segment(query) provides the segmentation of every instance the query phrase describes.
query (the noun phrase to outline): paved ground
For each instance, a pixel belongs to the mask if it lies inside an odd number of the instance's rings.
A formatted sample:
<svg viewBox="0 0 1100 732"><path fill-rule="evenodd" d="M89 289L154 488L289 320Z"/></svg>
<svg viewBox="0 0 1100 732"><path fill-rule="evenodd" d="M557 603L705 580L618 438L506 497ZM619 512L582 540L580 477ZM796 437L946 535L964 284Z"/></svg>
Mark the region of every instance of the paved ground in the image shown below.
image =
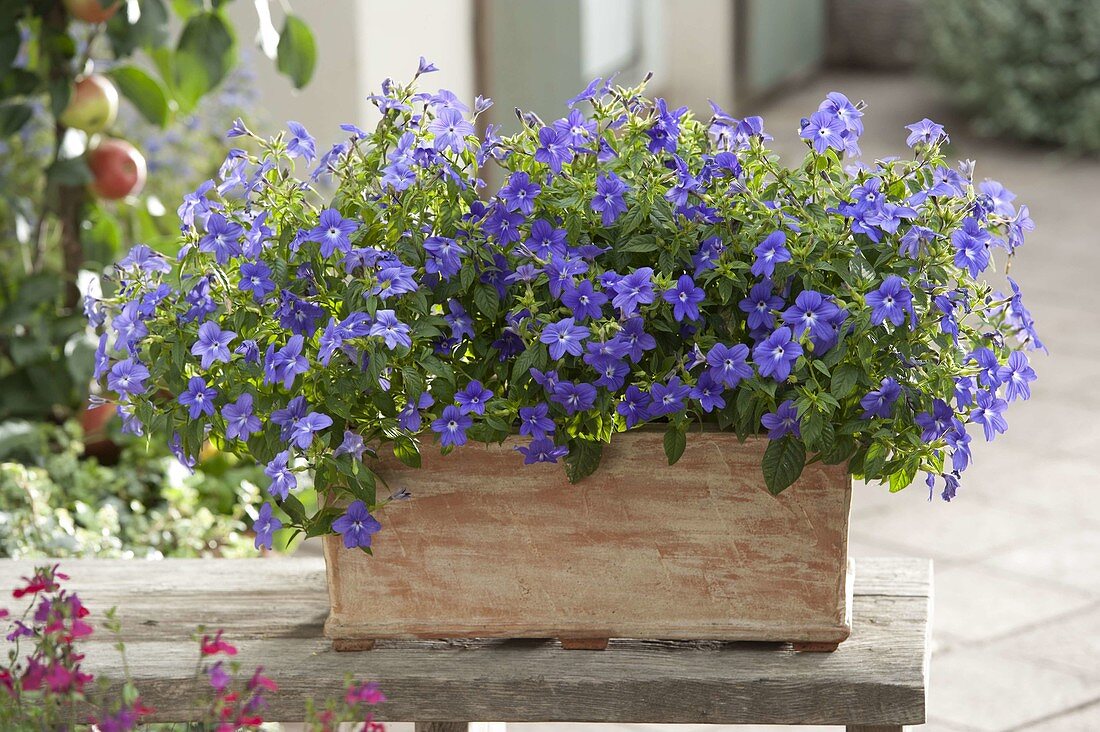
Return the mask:
<svg viewBox="0 0 1100 732"><path fill-rule="evenodd" d="M954 503L929 502L922 486L892 496L878 486L857 486L851 539L854 556L927 555L936 560L935 644L928 725L920 729L953 732L1027 730L1036 732L1100 730L1100 464L1100 388L1100 320L1080 316L1080 307L1095 300L1100 269L1100 234L1092 216L1100 211L1100 161L1079 161L1050 151L971 139L957 122L949 125L955 157L977 159L977 176L1001 180L1029 205L1038 227L1012 266L1051 353L1034 363L1040 377L1030 402L1012 406L1009 433L991 445L975 443L975 463ZM778 150L798 152L795 134L799 118L813 111L826 92L835 89L868 102L863 149L868 156L904 152L905 125L926 116L947 124L951 119L934 87L899 77L831 73L761 109ZM717 727L512 724L507 732L636 731L721 730ZM501 724L480 731L503 732Z"/></svg>

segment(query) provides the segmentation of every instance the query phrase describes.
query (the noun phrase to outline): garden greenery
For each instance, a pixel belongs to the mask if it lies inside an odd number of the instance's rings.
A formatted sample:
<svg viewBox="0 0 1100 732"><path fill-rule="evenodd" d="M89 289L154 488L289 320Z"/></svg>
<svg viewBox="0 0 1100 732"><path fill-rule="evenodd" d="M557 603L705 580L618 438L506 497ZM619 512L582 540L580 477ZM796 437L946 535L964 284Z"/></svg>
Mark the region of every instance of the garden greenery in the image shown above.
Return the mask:
<svg viewBox="0 0 1100 732"><path fill-rule="evenodd" d="M1028 397L1034 376L1024 349L1042 348L1014 281L1003 295L982 280L996 259L1012 259L1032 221L998 182L974 182L972 162L950 167L943 156L944 128L926 119L909 126L912 157L849 167L844 157L857 155L863 110L835 92L801 126L809 153L795 168L781 168L758 116L736 120L716 106L706 121L628 88L596 80L570 102L567 117L548 123L521 112L522 131L504 138L491 125L478 137L473 121L490 103L478 97L471 110L450 92L425 93L387 81L374 100L383 116L373 133L346 124L351 137L317 158L314 139L298 124L267 141L236 123L229 136L249 138L259 153L233 151L222 182L207 182L180 207L184 245L176 264L140 246L118 265L116 292L86 305L91 321L103 330L96 363L130 430L165 433L185 464L209 441L265 463L271 497L256 521L257 544L270 543L272 530L292 527L311 535L339 532L347 546L367 547L379 524L374 514L387 500L365 455L390 454L415 467L422 451L527 436L517 460L563 462L572 481L591 473L614 434L654 421L663 425L669 463L677 461L692 430L705 421L744 437L768 433L762 473L775 494L796 481L807 459L846 464L853 474L900 490L926 471L930 492L938 477L949 500L970 460L969 423L991 438L1006 429L1006 402ZM295 495L298 475L309 470L333 501L309 514ZM487 166L498 168L503 186L488 192L479 177ZM322 200L313 181L333 176L336 194ZM422 61L417 77L435 69Z"/></svg>

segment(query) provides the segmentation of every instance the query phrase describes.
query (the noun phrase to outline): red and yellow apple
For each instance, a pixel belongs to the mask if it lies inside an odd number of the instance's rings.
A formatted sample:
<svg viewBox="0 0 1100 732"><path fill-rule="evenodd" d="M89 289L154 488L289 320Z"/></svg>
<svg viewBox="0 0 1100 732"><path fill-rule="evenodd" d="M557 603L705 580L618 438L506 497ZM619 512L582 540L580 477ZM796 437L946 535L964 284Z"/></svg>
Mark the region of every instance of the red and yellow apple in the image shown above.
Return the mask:
<svg viewBox="0 0 1100 732"><path fill-rule="evenodd" d="M113 83L102 75L91 74L79 78L74 87L68 104L59 117L59 121L65 126L82 130L89 133L101 131L113 123L117 115L119 104L119 95Z"/></svg>
<svg viewBox="0 0 1100 732"><path fill-rule="evenodd" d="M105 138L89 150L87 157L87 163L93 175L91 189L101 199L114 200L136 195L142 190L146 179L146 163L144 158L134 146L125 140Z"/></svg>
<svg viewBox="0 0 1100 732"><path fill-rule="evenodd" d="M63 4L70 15L79 20L89 23L103 23L110 19L118 11L122 4L122 0L108 3L102 3L98 0L63 0Z"/></svg>

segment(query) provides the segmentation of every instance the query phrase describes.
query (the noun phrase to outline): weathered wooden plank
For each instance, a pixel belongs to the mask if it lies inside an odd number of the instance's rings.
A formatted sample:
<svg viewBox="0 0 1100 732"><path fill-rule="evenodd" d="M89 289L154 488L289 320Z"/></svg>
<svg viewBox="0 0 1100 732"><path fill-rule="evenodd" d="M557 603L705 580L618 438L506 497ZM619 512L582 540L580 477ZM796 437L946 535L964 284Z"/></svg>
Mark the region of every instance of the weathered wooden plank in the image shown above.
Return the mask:
<svg viewBox="0 0 1100 732"><path fill-rule="evenodd" d="M65 561L64 567L93 612L93 622L112 604L120 605L131 667L144 699L158 710L158 720L179 721L193 717L195 692L203 685L190 677L197 650L187 640L197 624L223 629L241 650L237 658L245 669L261 663L281 688L270 700L269 719L300 720L306 699L339 694L346 676L379 681L390 700L379 709L383 718L446 722L458 719L538 721L879 725L920 724L924 719L930 592L916 596L912 588L930 585L927 561L863 560L857 562L852 637L832 654L797 653L783 646L708 641L611 641L608 651L593 653L563 651L556 642L532 640L380 641L370 653L336 653L320 633L327 608L321 560L268 560ZM85 644L88 668L106 679L120 679L119 659L104 634ZM0 561L0 587L12 586L34 563ZM887 577L896 577L901 594L891 595Z"/></svg>
<svg viewBox="0 0 1100 732"><path fill-rule="evenodd" d="M415 732L467 732L469 724L465 722L419 722L415 724Z"/></svg>
<svg viewBox="0 0 1100 732"><path fill-rule="evenodd" d="M446 457L428 450L415 470L391 458L375 466L390 485L410 489L415 500L390 504L380 517L385 526L372 543L373 556L344 548L338 536L324 538L332 609L325 631L333 639L453 637L613 637L821 642L835 643L848 637L846 582L848 517L852 483L844 465L808 464L799 480L777 497L767 491L759 468L768 440L751 439L741 444L731 432L694 432L678 464L668 466L661 431L644 429L618 435L604 450L599 471L573 486L558 465L531 465L518 470L515 449L528 439L512 436L499 445L473 445Z"/></svg>

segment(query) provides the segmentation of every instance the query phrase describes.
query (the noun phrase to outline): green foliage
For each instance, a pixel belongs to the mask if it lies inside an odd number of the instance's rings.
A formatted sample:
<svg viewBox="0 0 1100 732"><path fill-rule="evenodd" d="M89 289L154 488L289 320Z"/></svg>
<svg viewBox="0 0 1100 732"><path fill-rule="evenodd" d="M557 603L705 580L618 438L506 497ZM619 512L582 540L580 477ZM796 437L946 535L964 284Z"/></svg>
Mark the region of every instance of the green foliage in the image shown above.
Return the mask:
<svg viewBox="0 0 1100 732"><path fill-rule="evenodd" d="M925 4L931 67L952 93L954 101L972 117L975 127L982 133L1063 145L1078 151L1100 151L1100 3L1075 0L931 0Z"/></svg>
<svg viewBox="0 0 1100 732"><path fill-rule="evenodd" d="M244 506L254 501L263 477L260 469L214 453L198 464L192 476L161 446L150 451L145 440L121 438L124 446L116 464L106 465L85 456L82 430L75 422L60 426L11 420L0 423L0 557L83 557L236 556L253 554L252 542L245 534Z"/></svg>

